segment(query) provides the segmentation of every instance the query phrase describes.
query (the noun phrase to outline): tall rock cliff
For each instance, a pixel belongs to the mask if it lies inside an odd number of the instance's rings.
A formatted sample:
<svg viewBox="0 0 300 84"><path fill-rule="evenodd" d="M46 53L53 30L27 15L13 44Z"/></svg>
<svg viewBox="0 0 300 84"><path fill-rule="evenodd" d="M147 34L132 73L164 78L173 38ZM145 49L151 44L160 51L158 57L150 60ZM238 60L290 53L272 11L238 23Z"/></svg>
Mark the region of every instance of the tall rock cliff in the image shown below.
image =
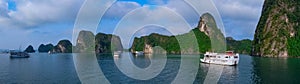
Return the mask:
<svg viewBox="0 0 300 84"><path fill-rule="evenodd" d="M226 44L225 40L226 40L224 35L221 31L217 26L216 22L214 18L211 14L207 13L204 13L200 18L200 20L197 27L200 31L205 33L210 38L211 42L212 46L211 44L212 50L214 52L225 52L226 48Z"/></svg>
<svg viewBox="0 0 300 84"><path fill-rule="evenodd" d="M60 40L56 46L54 46L53 50L50 52L55 53L72 53L72 43L68 40Z"/></svg>
<svg viewBox="0 0 300 84"><path fill-rule="evenodd" d="M98 33L95 38L95 47L96 53L112 53L114 51L122 51L123 49L123 48L120 37L115 35L110 34Z"/></svg>
<svg viewBox="0 0 300 84"><path fill-rule="evenodd" d="M95 52L95 36L92 32L88 31L83 31L85 30L81 31L80 31L78 36L76 45L73 49L74 52L80 53L84 53Z"/></svg>
<svg viewBox="0 0 300 84"><path fill-rule="evenodd" d="M262 16L261 14L260 20L257 26L255 33L251 55L255 56L274 57L300 56L299 49L300 45L299 36L299 29L300 29L299 25L300 19L299 20L300 14L300 1L298 0L265 0L262 11Z"/></svg>
<svg viewBox="0 0 300 84"><path fill-rule="evenodd" d="M110 53L114 51L122 51L123 49L123 45L122 47L121 41L119 37L119 36L114 35L110 34L99 33L96 35L89 31L83 31L85 30L81 31L80 31L78 36L76 45L73 50L78 53L88 53L92 52L101 53Z"/></svg>

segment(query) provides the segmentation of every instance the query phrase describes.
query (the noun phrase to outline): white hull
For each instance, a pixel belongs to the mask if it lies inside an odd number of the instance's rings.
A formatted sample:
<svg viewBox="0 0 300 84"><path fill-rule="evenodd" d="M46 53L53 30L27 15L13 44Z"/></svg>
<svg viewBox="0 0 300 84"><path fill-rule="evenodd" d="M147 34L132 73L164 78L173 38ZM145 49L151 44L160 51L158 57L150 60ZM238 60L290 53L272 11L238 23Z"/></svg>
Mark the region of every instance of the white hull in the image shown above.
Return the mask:
<svg viewBox="0 0 300 84"><path fill-rule="evenodd" d="M199 60L203 63L213 64L226 65L232 66L233 65L237 65L238 63L238 61L232 60L218 60L220 59L207 60L201 59Z"/></svg>

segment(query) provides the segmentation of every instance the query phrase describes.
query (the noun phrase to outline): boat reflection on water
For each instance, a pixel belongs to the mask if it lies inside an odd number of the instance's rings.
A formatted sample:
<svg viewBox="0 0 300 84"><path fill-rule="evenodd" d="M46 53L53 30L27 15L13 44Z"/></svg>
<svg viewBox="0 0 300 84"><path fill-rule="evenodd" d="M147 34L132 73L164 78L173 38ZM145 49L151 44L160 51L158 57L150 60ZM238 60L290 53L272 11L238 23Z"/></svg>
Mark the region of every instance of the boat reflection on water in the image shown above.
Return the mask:
<svg viewBox="0 0 300 84"><path fill-rule="evenodd" d="M236 81L239 79L240 74L238 73L240 73L238 67L236 66L224 66L222 72L222 74L220 78L222 82L222 83L226 84L235 83L243 83L243 82ZM244 83L246 83L248 82L244 81Z"/></svg>
<svg viewBox="0 0 300 84"><path fill-rule="evenodd" d="M122 51L114 51L113 56L114 60L120 59L119 58L122 53Z"/></svg>
<svg viewBox="0 0 300 84"><path fill-rule="evenodd" d="M166 59L166 56L155 54L144 54L136 56L135 54L128 52L124 52L122 53L118 56L116 56L118 57L114 56L114 59L119 59L114 61L116 62L114 63L119 64L131 64L135 65L131 67L133 67L136 66L140 68L145 68L150 67L148 66L152 63L156 63L154 64L160 63L161 58L162 60ZM127 66L125 67L129 67L131 66ZM163 58L165 59L162 59ZM153 60L154 59L156 60Z"/></svg>

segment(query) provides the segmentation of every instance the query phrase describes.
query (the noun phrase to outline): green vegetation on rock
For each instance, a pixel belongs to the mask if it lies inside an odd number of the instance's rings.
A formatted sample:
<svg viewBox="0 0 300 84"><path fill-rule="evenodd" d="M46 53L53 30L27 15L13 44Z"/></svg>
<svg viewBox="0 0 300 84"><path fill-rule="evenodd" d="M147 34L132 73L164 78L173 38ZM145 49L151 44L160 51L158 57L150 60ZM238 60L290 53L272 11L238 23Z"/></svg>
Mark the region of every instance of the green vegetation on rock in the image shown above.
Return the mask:
<svg viewBox="0 0 300 84"><path fill-rule="evenodd" d="M211 14L207 13L204 13L200 18L200 20L198 24L198 27L200 31L205 33L210 38L212 46L211 44L211 51L216 52L222 53L226 51L226 41L225 37L223 33L217 26L216 22L214 18Z"/></svg>
<svg viewBox="0 0 300 84"><path fill-rule="evenodd" d="M116 36L111 34L98 33L95 38L95 45L96 43L95 47L96 53L111 53L113 51L122 51L123 49L123 45L122 47L121 41L119 37L120 36Z"/></svg>
<svg viewBox="0 0 300 84"><path fill-rule="evenodd" d="M92 32L88 31L83 31L85 30L81 31L80 31L78 36L76 45L73 49L74 52L81 53L95 52L95 36Z"/></svg>
<svg viewBox="0 0 300 84"><path fill-rule="evenodd" d="M227 50L231 50L237 53L244 54L250 54L251 52L252 45L252 41L248 39L239 40L235 40L231 37L227 37L226 39L227 43L226 41L227 45Z"/></svg>
<svg viewBox="0 0 300 84"><path fill-rule="evenodd" d="M123 46L122 46L120 38L117 36L110 34L99 33L95 36L92 32L82 30L84 31L80 31L78 36L76 45L73 50L76 52L82 53L84 52L88 52L105 53L112 53L114 51L121 51L123 50Z"/></svg>
<svg viewBox="0 0 300 84"><path fill-rule="evenodd" d="M60 40L56 46L55 45L52 51L54 53L72 53L72 43L68 40L61 40L61 42Z"/></svg>
<svg viewBox="0 0 300 84"><path fill-rule="evenodd" d="M148 36L144 36L140 38L135 38L132 45L131 50L132 51L142 51L146 52L145 49L146 45L150 45L152 47L159 46L167 51L167 53L172 54L192 54L205 53L206 51L221 52L225 52L226 49L225 38L223 34L220 29L218 29L215 21L212 15L208 13L204 13L200 18L200 20L198 26L190 31L184 34L179 35L167 36L153 33Z"/></svg>
<svg viewBox="0 0 300 84"><path fill-rule="evenodd" d="M253 47L251 55L255 56L274 57L285 57L290 56L295 57L300 56L300 52L299 47L300 43L299 38L300 37L299 33L300 25L299 26L300 18L300 1L298 0L265 0L265 2L262 10L262 14L259 22L256 29L253 43Z"/></svg>
<svg viewBox="0 0 300 84"><path fill-rule="evenodd" d="M161 35L159 34L153 33L148 36L143 36L140 38L135 38L131 48L134 51L143 51L145 46L145 44L151 45L151 47L159 46L165 50L166 50L168 54L181 54L179 53L186 54L204 53L207 51L211 49L210 41L209 37L202 32L200 32L198 28L195 28L188 33L180 35L172 36ZM196 37L198 45L199 46L191 45L195 43L190 42L196 38L192 38L192 37ZM180 47L179 42L185 43L187 44L181 44L181 46ZM183 52L180 51L182 50Z"/></svg>
<svg viewBox="0 0 300 84"><path fill-rule="evenodd" d="M298 0L292 0L291 2L291 6L296 8L294 10L294 11L287 14L289 18L289 20L290 22L296 24L292 26L295 28L293 29L297 32L295 32L295 36L294 37L290 37L288 40L288 55L294 57L300 57L300 22L299 24L300 20L300 1Z"/></svg>
<svg viewBox="0 0 300 84"><path fill-rule="evenodd" d="M46 44L48 45L41 44L38 49L39 52L48 52L50 51L55 47L51 44Z"/></svg>
<svg viewBox="0 0 300 84"><path fill-rule="evenodd" d="M204 53L208 51L224 53L226 49L227 50L234 51L238 53L245 54L250 54L252 46L252 41L248 39L240 40L235 40L231 37L227 37L226 40L222 32L218 29L215 21L213 17L213 16L208 13L204 13L201 17L197 27L193 29L189 32L184 34L172 36L167 36L154 33L147 36L143 36L139 38L135 38L132 45L131 50L132 51L144 51L145 53L145 47L146 45L150 45L152 47L159 46L165 50L166 50L168 54L195 54ZM197 45L192 42L195 38L197 42ZM177 42L182 42L183 44L178 45L180 44Z"/></svg>

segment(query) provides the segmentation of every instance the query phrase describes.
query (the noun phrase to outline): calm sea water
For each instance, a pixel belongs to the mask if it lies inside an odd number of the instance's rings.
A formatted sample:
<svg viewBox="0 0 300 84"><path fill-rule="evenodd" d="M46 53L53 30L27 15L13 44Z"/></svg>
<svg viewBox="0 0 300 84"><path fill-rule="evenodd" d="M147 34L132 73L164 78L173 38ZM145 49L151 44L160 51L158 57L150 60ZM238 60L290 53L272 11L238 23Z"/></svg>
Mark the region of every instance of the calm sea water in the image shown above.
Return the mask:
<svg viewBox="0 0 300 84"><path fill-rule="evenodd" d="M62 83L64 84L69 83L74 84L81 83L80 78L77 74L73 58L79 57L81 58L90 57L94 56L87 56L90 54L55 54L37 53L35 54L31 54L31 57L26 59L10 59L8 54L0 54L0 83L35 83L39 84L43 83ZM220 78L218 83L222 84L235 83L249 84L256 83L296 83L300 83L300 58L265 58L253 57L246 55L240 55L240 62L238 66L225 66L222 71L222 74ZM158 75L148 80L141 80L130 77L123 73L118 67L115 63L115 61L125 68L131 68L128 63L131 62L138 67L144 69L151 65L150 58L154 64L154 62L162 60L153 56L144 56L122 55L116 58L108 54L103 54L105 55L100 55L95 58L104 75L109 82L114 84L115 83L171 83L175 78L179 71L181 60L181 56L177 55L168 55L166 62L164 67ZM197 73L194 84L203 83L211 65L199 63L200 64L190 64L190 67L199 67ZM197 63L199 56L195 55L187 55L188 57L182 60L187 60L191 63ZM84 72L87 74L91 74L91 78L94 73L88 72ZM184 70L189 71L189 67ZM89 79L89 77L85 77L85 79ZM84 59L88 61L91 59ZM132 75L138 75L137 73Z"/></svg>

